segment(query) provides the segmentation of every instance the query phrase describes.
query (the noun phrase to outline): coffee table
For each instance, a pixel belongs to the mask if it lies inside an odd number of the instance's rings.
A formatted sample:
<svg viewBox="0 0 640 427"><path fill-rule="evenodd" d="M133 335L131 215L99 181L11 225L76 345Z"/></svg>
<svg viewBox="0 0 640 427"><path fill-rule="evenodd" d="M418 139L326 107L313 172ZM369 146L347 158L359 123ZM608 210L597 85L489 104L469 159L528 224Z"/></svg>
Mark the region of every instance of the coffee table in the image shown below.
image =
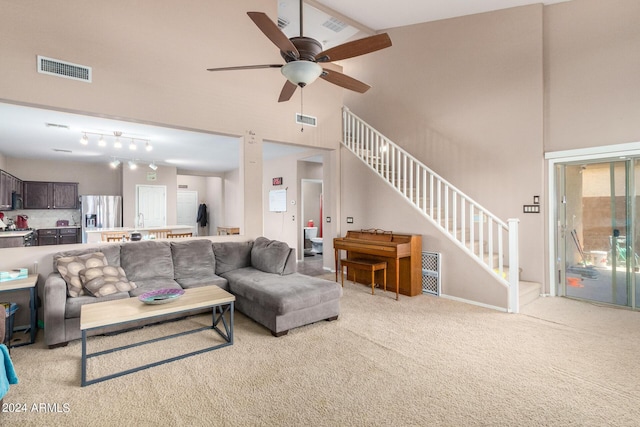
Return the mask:
<svg viewBox="0 0 640 427"><path fill-rule="evenodd" d="M174 301L164 304L151 305L145 304L135 297L84 305L81 307L80 328L82 332L82 357L81 386L85 386L181 359L228 346L233 345L233 320L235 296L214 285L195 288L186 289L184 294ZM101 377L87 380L87 359L93 357L205 330L213 329L224 339L223 343L195 351ZM190 311L202 308L212 308L212 325L115 348L93 353L87 353L87 332L99 328L116 325L123 325L141 320L159 318L172 314ZM224 326L224 331L217 327L220 323Z"/></svg>

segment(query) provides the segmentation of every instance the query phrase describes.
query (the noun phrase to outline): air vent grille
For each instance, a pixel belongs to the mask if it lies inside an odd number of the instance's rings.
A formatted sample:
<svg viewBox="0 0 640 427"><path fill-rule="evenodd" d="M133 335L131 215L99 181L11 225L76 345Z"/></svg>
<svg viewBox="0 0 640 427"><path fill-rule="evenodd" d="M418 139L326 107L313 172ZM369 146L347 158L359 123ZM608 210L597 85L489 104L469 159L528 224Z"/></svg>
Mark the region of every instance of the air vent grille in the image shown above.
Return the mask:
<svg viewBox="0 0 640 427"><path fill-rule="evenodd" d="M42 56L37 56L37 72L42 73L91 83L92 79L92 69L89 67L59 60Z"/></svg>
<svg viewBox="0 0 640 427"><path fill-rule="evenodd" d="M277 24L280 29L283 29L287 27L290 23L287 19L279 17L278 16L278 20Z"/></svg>
<svg viewBox="0 0 640 427"><path fill-rule="evenodd" d="M304 115L302 114L296 113L296 123L299 124L307 125L312 126L317 126L317 118L315 117Z"/></svg>
<svg viewBox="0 0 640 427"><path fill-rule="evenodd" d="M321 25L337 33L343 30L347 27L348 27L348 24L341 21L333 17L331 17Z"/></svg>

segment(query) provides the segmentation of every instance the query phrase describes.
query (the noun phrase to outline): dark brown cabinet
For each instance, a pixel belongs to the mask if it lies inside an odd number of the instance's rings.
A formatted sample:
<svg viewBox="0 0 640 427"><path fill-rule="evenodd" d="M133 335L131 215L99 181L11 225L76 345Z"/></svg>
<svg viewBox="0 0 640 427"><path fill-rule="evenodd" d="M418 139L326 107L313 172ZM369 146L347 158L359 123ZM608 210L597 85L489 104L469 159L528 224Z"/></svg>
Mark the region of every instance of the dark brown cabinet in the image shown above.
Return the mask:
<svg viewBox="0 0 640 427"><path fill-rule="evenodd" d="M22 181L16 177L0 169L0 210L9 210L13 209L12 204L12 194L15 193L21 194L22 190Z"/></svg>
<svg viewBox="0 0 640 427"><path fill-rule="evenodd" d="M37 240L38 238L38 246L51 245L58 245L58 229L38 229L37 234L38 232Z"/></svg>
<svg viewBox="0 0 640 427"><path fill-rule="evenodd" d="M23 184L23 203L24 209L77 209L78 205L78 183L53 182L25 181Z"/></svg>
<svg viewBox="0 0 640 427"><path fill-rule="evenodd" d="M79 243L80 229L78 228L63 228L59 229L41 229L37 230L38 236L38 246L65 244L72 244Z"/></svg>

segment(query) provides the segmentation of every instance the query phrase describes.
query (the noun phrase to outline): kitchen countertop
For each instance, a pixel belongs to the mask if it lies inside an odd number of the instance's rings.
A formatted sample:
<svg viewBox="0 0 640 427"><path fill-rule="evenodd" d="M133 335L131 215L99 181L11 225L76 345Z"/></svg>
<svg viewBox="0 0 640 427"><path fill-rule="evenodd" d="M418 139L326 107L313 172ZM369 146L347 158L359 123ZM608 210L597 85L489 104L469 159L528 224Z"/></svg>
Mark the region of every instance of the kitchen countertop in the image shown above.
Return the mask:
<svg viewBox="0 0 640 427"><path fill-rule="evenodd" d="M23 237L29 234L34 232L36 230L21 230L19 231L1 231L0 234L0 238L15 237Z"/></svg>
<svg viewBox="0 0 640 427"><path fill-rule="evenodd" d="M88 233L92 233L113 232L124 231L129 232L138 231L142 232L146 231L163 230L190 230L194 228L193 226L183 225L168 225L166 226L142 227L125 227L103 228L94 228L84 229Z"/></svg>

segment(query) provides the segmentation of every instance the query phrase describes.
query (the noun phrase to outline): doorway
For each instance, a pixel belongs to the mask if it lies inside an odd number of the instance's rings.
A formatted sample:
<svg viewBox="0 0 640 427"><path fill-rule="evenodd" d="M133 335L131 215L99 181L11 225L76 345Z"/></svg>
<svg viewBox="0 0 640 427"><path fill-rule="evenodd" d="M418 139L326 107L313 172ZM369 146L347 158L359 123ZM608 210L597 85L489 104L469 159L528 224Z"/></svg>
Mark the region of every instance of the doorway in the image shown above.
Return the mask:
<svg viewBox="0 0 640 427"><path fill-rule="evenodd" d="M166 186L140 185L136 185L136 217L134 222L136 226L145 227L159 227L166 226Z"/></svg>
<svg viewBox="0 0 640 427"><path fill-rule="evenodd" d="M556 183L558 232L556 252L558 256L558 295L602 303L635 308L638 294L636 286L639 263L637 244L638 238L635 234L639 218L636 214L636 183L639 178L639 160L629 159L619 159L610 161L596 161L556 165Z"/></svg>
<svg viewBox="0 0 640 427"><path fill-rule="evenodd" d="M177 191L177 225L187 225L193 227L193 236L199 236L199 230L197 222L198 202L198 191ZM205 228L205 235L209 235L207 234Z"/></svg>

